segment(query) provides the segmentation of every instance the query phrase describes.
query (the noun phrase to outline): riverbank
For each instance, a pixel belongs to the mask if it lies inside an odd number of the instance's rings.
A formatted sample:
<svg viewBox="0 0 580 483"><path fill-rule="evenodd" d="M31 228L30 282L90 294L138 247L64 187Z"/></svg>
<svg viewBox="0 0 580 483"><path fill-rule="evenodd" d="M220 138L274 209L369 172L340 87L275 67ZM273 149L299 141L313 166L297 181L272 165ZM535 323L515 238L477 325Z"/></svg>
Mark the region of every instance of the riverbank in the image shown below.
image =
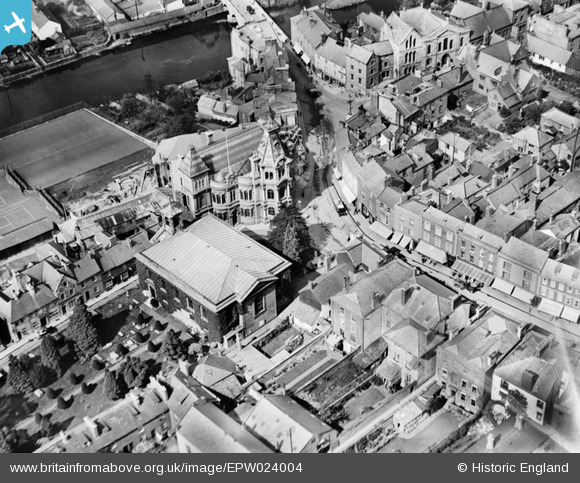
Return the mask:
<svg viewBox="0 0 580 483"><path fill-rule="evenodd" d="M84 60L100 56L104 54L117 51L132 44L133 40L164 31L205 20L212 23L225 22L226 12L222 5L203 11L199 11L189 15L185 11L183 16L178 16L168 21L164 16L160 15L143 22L139 21L129 22L122 30L118 28L111 34L124 37L115 40L110 36L107 42L71 57L10 76L0 79L0 88L6 88L24 81L29 81L40 76L69 67ZM224 19L215 18L224 15Z"/></svg>
<svg viewBox="0 0 580 483"><path fill-rule="evenodd" d="M365 3L368 1L366 0L330 0L324 4L327 10L338 10L349 7Z"/></svg>

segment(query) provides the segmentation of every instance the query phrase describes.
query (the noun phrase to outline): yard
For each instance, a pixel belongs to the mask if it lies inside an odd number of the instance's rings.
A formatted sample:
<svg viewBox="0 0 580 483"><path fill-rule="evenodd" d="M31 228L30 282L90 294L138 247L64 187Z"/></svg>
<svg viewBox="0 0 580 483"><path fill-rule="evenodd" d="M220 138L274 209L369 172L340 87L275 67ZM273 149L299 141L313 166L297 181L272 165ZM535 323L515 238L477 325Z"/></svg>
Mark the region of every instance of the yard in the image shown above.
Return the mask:
<svg viewBox="0 0 580 483"><path fill-rule="evenodd" d="M350 391L355 389L372 375L364 371L358 367L352 362L352 358L348 357L329 371L318 378L297 394L297 396L306 401L314 407L321 409L327 408L333 404L339 399Z"/></svg>
<svg viewBox="0 0 580 483"><path fill-rule="evenodd" d="M409 435L403 435L396 438L380 449L380 453L420 453L424 452L430 447L441 441L447 437L460 426L463 420L454 412L443 409L433 415L421 424Z"/></svg>
<svg viewBox="0 0 580 483"><path fill-rule="evenodd" d="M473 142L476 149L485 150L501 141L501 136L497 133L491 131L483 127L474 124L464 117L455 117L454 119L443 124L438 130L438 134L442 135L448 132L453 132Z"/></svg>
<svg viewBox="0 0 580 483"><path fill-rule="evenodd" d="M0 427L27 429L31 443L40 440L39 426L33 417L36 413L40 413L51 422L52 435L82 423L85 416L93 416L111 406L114 402L104 395L102 381L105 367L116 370L131 350L133 356L139 355L148 365L148 374L155 375L162 369L162 364L157 362L149 351L148 340L155 337L158 351L167 324L162 324L164 330L160 330L155 320L147 316L141 321L137 318L138 312L137 306L130 312L128 306L139 298L139 290L131 290L100 307L94 320L101 342L104 346L94 358L102 362L101 367L97 367L90 362L82 364L74 359L68 348L68 343L62 335L57 336L62 354L67 361L64 374L58 379L48 376L38 392L28 395L13 393L6 384L0 387ZM29 357L39 360L39 348L29 352ZM62 408L58 407L56 398L63 398L66 407ZM47 392L48 386L54 391L54 398L49 398ZM87 386L81 390L83 383Z"/></svg>

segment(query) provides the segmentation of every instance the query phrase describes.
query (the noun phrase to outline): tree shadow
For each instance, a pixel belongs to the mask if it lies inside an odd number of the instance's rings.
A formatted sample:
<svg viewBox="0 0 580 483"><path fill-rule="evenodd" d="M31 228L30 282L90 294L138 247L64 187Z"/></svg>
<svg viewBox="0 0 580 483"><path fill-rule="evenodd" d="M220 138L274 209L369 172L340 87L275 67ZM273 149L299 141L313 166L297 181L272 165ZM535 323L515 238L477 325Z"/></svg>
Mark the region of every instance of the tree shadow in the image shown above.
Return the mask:
<svg viewBox="0 0 580 483"><path fill-rule="evenodd" d="M0 397L0 427L15 427L18 422L22 420L37 409L39 403L32 401L28 401L25 395L21 393L9 393Z"/></svg>
<svg viewBox="0 0 580 483"><path fill-rule="evenodd" d="M120 330L128 323L128 319L130 312L128 308L127 308L109 317L104 317L100 314L96 315L93 320L93 323L97 330L99 341L104 345L112 341Z"/></svg>

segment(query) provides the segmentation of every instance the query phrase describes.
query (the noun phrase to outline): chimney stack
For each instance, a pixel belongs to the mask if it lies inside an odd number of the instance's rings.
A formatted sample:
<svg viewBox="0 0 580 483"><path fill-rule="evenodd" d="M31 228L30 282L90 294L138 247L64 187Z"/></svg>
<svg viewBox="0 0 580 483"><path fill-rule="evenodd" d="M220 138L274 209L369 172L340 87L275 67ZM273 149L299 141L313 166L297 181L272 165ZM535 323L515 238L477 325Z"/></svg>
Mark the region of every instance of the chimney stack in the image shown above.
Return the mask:
<svg viewBox="0 0 580 483"><path fill-rule="evenodd" d="M93 438L96 439L100 436L100 430L98 424L89 417L86 415L83 419L85 423Z"/></svg>
<svg viewBox="0 0 580 483"><path fill-rule="evenodd" d="M349 286L349 277L344 277L344 284L343 286L344 290L347 290Z"/></svg>
<svg viewBox="0 0 580 483"><path fill-rule="evenodd" d="M498 174L494 172L493 176L492 177L492 189L493 189L497 188L498 184Z"/></svg>
<svg viewBox="0 0 580 483"><path fill-rule="evenodd" d="M406 281L401 290L401 304L404 305L408 302L411 296L412 292L412 288L408 282L407 283Z"/></svg>

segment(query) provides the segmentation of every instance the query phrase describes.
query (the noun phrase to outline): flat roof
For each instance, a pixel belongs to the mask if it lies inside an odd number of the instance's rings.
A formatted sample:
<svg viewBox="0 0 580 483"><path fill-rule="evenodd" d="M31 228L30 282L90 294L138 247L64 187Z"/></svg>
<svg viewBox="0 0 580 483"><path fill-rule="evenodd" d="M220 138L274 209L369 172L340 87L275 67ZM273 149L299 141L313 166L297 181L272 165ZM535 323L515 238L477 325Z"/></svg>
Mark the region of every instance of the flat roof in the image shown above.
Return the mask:
<svg viewBox="0 0 580 483"><path fill-rule="evenodd" d="M0 140L0 158L3 164L17 171L32 188L48 188L92 170L123 159L149 149L147 144L126 132L121 128L86 109L82 109L7 137Z"/></svg>

